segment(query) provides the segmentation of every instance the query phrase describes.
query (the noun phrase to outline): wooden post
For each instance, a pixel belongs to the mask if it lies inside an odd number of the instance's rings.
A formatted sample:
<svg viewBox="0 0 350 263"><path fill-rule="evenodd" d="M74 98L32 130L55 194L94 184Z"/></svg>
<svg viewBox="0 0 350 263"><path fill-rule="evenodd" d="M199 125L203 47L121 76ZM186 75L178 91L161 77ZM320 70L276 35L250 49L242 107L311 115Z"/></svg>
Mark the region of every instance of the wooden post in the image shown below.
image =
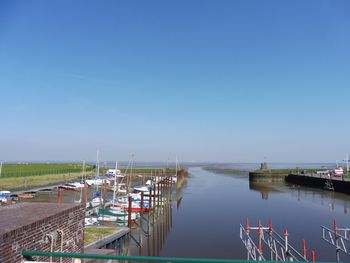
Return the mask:
<svg viewBox="0 0 350 263"><path fill-rule="evenodd" d="M151 184L149 191L149 207L151 210L152 206L152 186Z"/></svg>
<svg viewBox="0 0 350 263"><path fill-rule="evenodd" d="M143 215L144 205L144 193L142 190L141 195L141 215Z"/></svg>
<svg viewBox="0 0 350 263"><path fill-rule="evenodd" d="M129 203L128 216L128 227L131 228L131 220L132 204L132 198L130 195L128 198Z"/></svg>
<svg viewBox="0 0 350 263"><path fill-rule="evenodd" d="M307 255L306 242L305 240L302 241L303 253L303 258L306 260Z"/></svg>
<svg viewBox="0 0 350 263"><path fill-rule="evenodd" d="M85 208L86 208L87 200L87 185L85 181L84 186L82 190L83 192L82 196L82 200L81 201L84 207Z"/></svg>
<svg viewBox="0 0 350 263"><path fill-rule="evenodd" d="M154 184L153 187L153 206L155 209L156 205L156 184Z"/></svg>
<svg viewBox="0 0 350 263"><path fill-rule="evenodd" d="M57 200L58 204L61 204L62 202L62 189L59 188L57 194Z"/></svg>
<svg viewBox="0 0 350 263"><path fill-rule="evenodd" d="M162 180L160 184L160 189L161 187L160 191L160 195L163 196L164 192L164 181ZM160 200L159 199L160 205L163 205L162 200L162 198L158 197Z"/></svg>
<svg viewBox="0 0 350 263"><path fill-rule="evenodd" d="M157 204L159 207L159 200L160 202L159 198L160 200L159 194L159 190L160 186L159 185L159 181L157 184Z"/></svg>

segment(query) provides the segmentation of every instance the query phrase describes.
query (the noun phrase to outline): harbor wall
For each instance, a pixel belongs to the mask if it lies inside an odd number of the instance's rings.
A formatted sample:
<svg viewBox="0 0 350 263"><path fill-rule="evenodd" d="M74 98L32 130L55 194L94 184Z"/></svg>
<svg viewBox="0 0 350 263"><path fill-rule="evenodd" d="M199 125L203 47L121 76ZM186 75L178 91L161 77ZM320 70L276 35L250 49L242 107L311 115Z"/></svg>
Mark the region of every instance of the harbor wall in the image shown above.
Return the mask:
<svg viewBox="0 0 350 263"><path fill-rule="evenodd" d="M285 179L286 182L294 184L306 186L316 188L324 189L326 183L329 179L317 177L300 175L298 174L289 174ZM332 182L334 189L334 191L343 193L348 194L350 194L350 181L345 181L337 179L330 179Z"/></svg>
<svg viewBox="0 0 350 263"><path fill-rule="evenodd" d="M22 258L21 254L22 250L31 250L52 251L57 252L61 251L66 252L83 252L84 240L83 242L84 214L81 205L71 204L35 203L20 203L0 208L0 263L21 262ZM49 261L49 258L43 257L36 257L35 261ZM63 262L71 262L71 259L63 259Z"/></svg>
<svg viewBox="0 0 350 263"><path fill-rule="evenodd" d="M283 174L270 173L266 172L267 173L261 172L249 172L249 181L252 182L283 182L288 175L287 173Z"/></svg>

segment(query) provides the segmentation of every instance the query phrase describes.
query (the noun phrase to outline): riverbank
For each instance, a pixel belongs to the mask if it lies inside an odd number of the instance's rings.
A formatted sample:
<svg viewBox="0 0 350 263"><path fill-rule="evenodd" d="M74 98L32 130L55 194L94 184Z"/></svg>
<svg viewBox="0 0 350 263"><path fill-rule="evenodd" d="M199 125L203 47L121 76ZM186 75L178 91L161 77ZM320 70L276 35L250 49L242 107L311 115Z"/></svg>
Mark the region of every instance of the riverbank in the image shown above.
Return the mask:
<svg viewBox="0 0 350 263"><path fill-rule="evenodd" d="M30 176L17 177L1 178L0 181L0 190L9 190L13 191L20 190L27 190L36 187L47 186L56 185L54 184L64 183L76 180L82 178L82 173L78 172L79 173L50 174ZM95 172L90 172L83 175L86 177L93 176Z"/></svg>

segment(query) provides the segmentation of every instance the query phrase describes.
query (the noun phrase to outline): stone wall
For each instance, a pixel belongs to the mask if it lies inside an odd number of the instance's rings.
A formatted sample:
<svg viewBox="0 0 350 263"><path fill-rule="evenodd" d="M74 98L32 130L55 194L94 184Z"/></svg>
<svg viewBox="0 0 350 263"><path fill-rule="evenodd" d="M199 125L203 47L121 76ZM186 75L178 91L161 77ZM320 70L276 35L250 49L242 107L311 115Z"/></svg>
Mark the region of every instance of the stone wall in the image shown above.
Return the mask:
<svg viewBox="0 0 350 263"><path fill-rule="evenodd" d="M69 204L31 203L22 203L0 208L0 263L21 262L22 258L21 254L22 250L30 250L53 251L57 252L61 251L61 244L63 252L83 252L83 244L84 213L81 205ZM49 261L49 258L35 258L36 260ZM59 258L53 258L53 262L59 262ZM71 259L63 259L63 262L71 262Z"/></svg>

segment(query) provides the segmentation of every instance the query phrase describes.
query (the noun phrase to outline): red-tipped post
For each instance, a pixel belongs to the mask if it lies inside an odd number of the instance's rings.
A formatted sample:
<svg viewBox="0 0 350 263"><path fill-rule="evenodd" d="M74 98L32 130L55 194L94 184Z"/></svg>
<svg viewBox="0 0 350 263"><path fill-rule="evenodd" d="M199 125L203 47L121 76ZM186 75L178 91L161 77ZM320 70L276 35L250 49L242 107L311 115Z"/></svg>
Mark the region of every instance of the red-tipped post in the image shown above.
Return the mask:
<svg viewBox="0 0 350 263"><path fill-rule="evenodd" d="M262 227L260 219L258 222L258 232L259 238L262 233Z"/></svg>
<svg viewBox="0 0 350 263"><path fill-rule="evenodd" d="M311 256L312 262L315 262L316 260L315 252L313 249L311 252Z"/></svg>
<svg viewBox="0 0 350 263"><path fill-rule="evenodd" d="M333 228L336 235L337 233L338 227L337 226L336 219L333 219Z"/></svg>
<svg viewBox="0 0 350 263"><path fill-rule="evenodd" d="M307 256L306 241L305 240L302 240L303 255L303 256L305 260Z"/></svg>
<svg viewBox="0 0 350 263"><path fill-rule="evenodd" d="M272 225L272 220L270 217L269 222L269 232L272 233L272 228L273 230Z"/></svg>
<svg viewBox="0 0 350 263"><path fill-rule="evenodd" d="M285 252L289 251L288 250L288 232L287 227L284 231L285 241Z"/></svg>
<svg viewBox="0 0 350 263"><path fill-rule="evenodd" d="M250 231L250 227L249 222L247 217L246 222L246 230L248 234Z"/></svg>
<svg viewBox="0 0 350 263"><path fill-rule="evenodd" d="M262 227L260 219L258 222L258 235L259 241L258 248L260 253L262 254L263 251L262 246L262 239L261 241L262 235Z"/></svg>

